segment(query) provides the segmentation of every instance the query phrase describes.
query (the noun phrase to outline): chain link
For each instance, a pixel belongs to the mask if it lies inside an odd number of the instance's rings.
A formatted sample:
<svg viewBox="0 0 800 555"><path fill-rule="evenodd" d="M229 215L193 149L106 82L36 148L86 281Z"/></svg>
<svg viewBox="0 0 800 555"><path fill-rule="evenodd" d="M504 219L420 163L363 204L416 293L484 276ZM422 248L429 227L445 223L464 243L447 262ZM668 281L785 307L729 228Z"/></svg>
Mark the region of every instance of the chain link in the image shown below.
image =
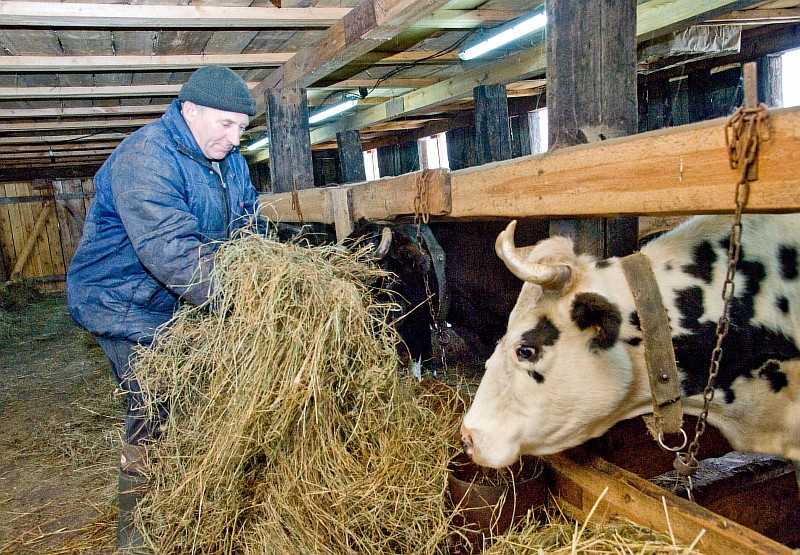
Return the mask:
<svg viewBox="0 0 800 555"><path fill-rule="evenodd" d="M299 222L302 226L304 220L300 205L299 192L296 183L296 178L293 174L292 183L291 196L292 200L291 207L298 215Z"/></svg>
<svg viewBox="0 0 800 555"><path fill-rule="evenodd" d="M428 224L430 215L429 208L429 173L423 170L416 180L416 195L414 201L414 222L416 226L418 235L420 234L420 224Z"/></svg>
<svg viewBox="0 0 800 555"><path fill-rule="evenodd" d="M740 177L735 187L735 207L734 221L730 228L727 271L722 293L723 305L722 313L716 325L716 344L711 355L707 383L703 391L703 407L696 424L694 438L685 452L678 453L674 462L674 466L679 476L685 479L685 485L689 499L693 501L691 477L700 465L697 459L700 440L706 430L709 407L714 397L716 382L723 354L722 344L730 329L729 309L735 294L735 276L741 252L742 222L742 215L748 199L750 190L749 182L755 178L753 173L760 142L769 138L768 132L762 124L768 117L767 107L762 102L757 109L739 108L728 121L725 128L725 136L731 169L741 169Z"/></svg>

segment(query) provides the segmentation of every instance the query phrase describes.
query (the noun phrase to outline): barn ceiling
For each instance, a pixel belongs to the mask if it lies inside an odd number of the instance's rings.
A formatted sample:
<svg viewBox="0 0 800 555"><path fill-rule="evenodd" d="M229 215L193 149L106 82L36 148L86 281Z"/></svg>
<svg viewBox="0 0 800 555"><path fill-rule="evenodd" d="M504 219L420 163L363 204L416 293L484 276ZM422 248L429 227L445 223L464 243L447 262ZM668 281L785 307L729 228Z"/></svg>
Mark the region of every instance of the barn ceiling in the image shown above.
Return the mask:
<svg viewBox="0 0 800 555"><path fill-rule="evenodd" d="M90 175L126 135L160 115L195 68L209 64L227 65L239 72L251 86L260 108L244 138L245 143L264 135L264 91L273 87L307 87L310 109L338 101L343 94L367 93L355 110L335 121L311 128L312 145L333 147L337 130L360 129L363 146L385 144L401 136L443 129L471 109L472 89L479 84L505 83L511 97L535 97L545 86L545 49L541 33L473 62L460 61L457 50L479 34L544 6L540 0L322 0L137 0L129 2L0 1L0 179ZM636 29L642 50L692 25L727 24L742 26L742 56L758 56L799 46L800 2L786 1L639 0ZM262 161L266 154L256 153L250 161Z"/></svg>

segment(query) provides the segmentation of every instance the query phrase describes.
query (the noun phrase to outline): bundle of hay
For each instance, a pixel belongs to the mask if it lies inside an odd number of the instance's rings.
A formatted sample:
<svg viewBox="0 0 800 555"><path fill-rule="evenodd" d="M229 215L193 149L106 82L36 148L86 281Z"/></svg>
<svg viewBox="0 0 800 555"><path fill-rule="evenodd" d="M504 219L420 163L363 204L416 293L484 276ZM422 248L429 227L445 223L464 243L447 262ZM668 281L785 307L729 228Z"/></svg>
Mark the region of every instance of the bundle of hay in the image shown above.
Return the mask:
<svg viewBox="0 0 800 555"><path fill-rule="evenodd" d="M302 247L252 235L235 240L220 247L215 266L216 293L210 304L213 310L189 309L179 313L152 350L144 352L138 369L152 409L169 402L171 415L167 432L152 448L152 488L141 508L149 543L161 554L182 553L297 553L446 553L451 516L445 496L447 464L453 453L463 405L456 394L443 387L432 393L421 384L403 376L396 363L397 335L385 316L392 307L378 299L372 286L383 274L368 261L368 251L348 252L336 247Z"/></svg>

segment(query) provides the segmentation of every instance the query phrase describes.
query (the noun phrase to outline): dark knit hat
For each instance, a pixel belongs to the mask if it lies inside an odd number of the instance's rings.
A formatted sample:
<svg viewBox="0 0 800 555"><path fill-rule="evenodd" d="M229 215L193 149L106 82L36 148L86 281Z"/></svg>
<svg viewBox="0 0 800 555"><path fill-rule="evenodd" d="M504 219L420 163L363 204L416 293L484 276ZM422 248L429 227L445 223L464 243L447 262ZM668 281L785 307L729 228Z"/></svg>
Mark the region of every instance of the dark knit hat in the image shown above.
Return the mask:
<svg viewBox="0 0 800 555"><path fill-rule="evenodd" d="M180 101L188 101L200 105L230 112L242 113L251 116L256 115L256 104L244 80L236 73L227 67L219 66L205 66L195 71L181 89L179 95Z"/></svg>

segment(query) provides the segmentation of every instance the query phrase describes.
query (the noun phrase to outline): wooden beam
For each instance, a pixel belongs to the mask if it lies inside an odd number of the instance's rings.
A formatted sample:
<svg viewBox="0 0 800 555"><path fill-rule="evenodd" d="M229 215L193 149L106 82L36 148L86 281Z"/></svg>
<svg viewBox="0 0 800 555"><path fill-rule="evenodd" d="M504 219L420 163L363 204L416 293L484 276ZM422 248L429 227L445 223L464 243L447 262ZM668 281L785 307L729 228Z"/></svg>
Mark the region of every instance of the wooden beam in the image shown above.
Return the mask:
<svg viewBox="0 0 800 555"><path fill-rule="evenodd" d="M450 173L442 168L411 173L364 183L339 187L316 188L299 191L300 207L304 221L334 224L336 220L334 206L333 190L346 188L350 193L353 221L366 220L372 221L391 220L400 215L413 215L417 187L427 187L428 195L428 209L430 215L441 215L449 213L451 204L450 185ZM289 222L299 221L298 215L292 207L292 199L290 193L260 195L261 214L274 221Z"/></svg>
<svg viewBox="0 0 800 555"><path fill-rule="evenodd" d="M702 534L697 546L698 551L705 553L748 555L792 555L793 550L730 520L718 515L655 485L596 456L588 455L579 463L562 454L544 457L552 475L552 490L560 506L569 516L585 521L598 499L602 496L602 500L592 515L592 520L601 522L610 516L620 516L648 528L667 534L674 533L675 539L688 545ZM669 516L668 524L665 508ZM606 486L609 490L603 495Z"/></svg>
<svg viewBox="0 0 800 555"><path fill-rule="evenodd" d="M245 53L237 54L165 55L142 56L132 55L53 56L0 56L0 72L8 72L23 71L27 72L102 71L185 70L193 69L208 65L222 65L233 68L271 68L278 67L293 57L297 52L265 52L256 54ZM414 51L379 57L375 55L365 57L365 64L383 66L411 63L426 65L456 64L459 60L457 53L450 53L433 57L438 53L431 51Z"/></svg>
<svg viewBox="0 0 800 555"><path fill-rule="evenodd" d="M784 24L800 22L800 9L795 7L793 8L763 9L734 11L726 14L720 17L714 18L704 23L712 25L735 24L741 25L754 24L760 25L771 24Z"/></svg>
<svg viewBox="0 0 800 555"><path fill-rule="evenodd" d="M262 96L267 89L291 87L306 88L393 38L403 31L448 3L449 0L383 0L379 2L372 0L363 0L359 4L326 31L317 42L302 49L290 60L269 75L266 80L259 84L254 95L261 111L265 110Z"/></svg>
<svg viewBox="0 0 800 555"><path fill-rule="evenodd" d="M725 117L704 122L585 145L574 146L542 155L528 156L452 172L449 177L452 194L452 210L432 214L446 214L455 218L492 218L646 215L687 215L705 213L731 213L734 207L734 186L739 176L729 165L724 133ZM770 111L770 140L761 143L759 158L759 180L752 184L747 208L749 212L800 212L800 107ZM369 190L376 181L357 185L353 195L355 219L387 219L411 213L415 189L407 180L415 173L385 181L380 195L360 194L360 189ZM323 188L301 192L300 200L306 220L333 223ZM265 194L261 204L272 204L271 218L282 221L294 221L285 199Z"/></svg>
<svg viewBox="0 0 800 555"><path fill-rule="evenodd" d="M350 12L351 8L280 7L245 7L202 5L149 5L115 4L112 10L101 4L4 1L0 5L0 20L7 26L84 27L155 29L168 28L229 28L291 29L324 28L336 24ZM413 23L408 27L442 29L471 29L482 26L494 26L523 15L525 10L455 10L441 10L434 14L430 12ZM376 7L383 7L387 13L391 9L385 1Z"/></svg>
<svg viewBox="0 0 800 555"><path fill-rule="evenodd" d="M158 105L133 105L104 107L100 106L92 106L72 108L65 107L51 108L10 108L0 109L0 119L9 118L34 118L63 117L108 116L115 116L149 114L155 113L162 114L169 108L169 104L160 104Z"/></svg>
<svg viewBox="0 0 800 555"><path fill-rule="evenodd" d="M117 140L122 140L128 136L124 133L102 133L104 134L88 135L84 134L78 135L69 135L47 136L40 135L27 137L0 137L0 146L9 145L23 145L32 144L41 145L39 144L50 145L68 143L84 143L96 141Z"/></svg>
<svg viewBox="0 0 800 555"><path fill-rule="evenodd" d="M648 40L691 25L759 3L757 0L681 0L677 1L653 1L640 3L637 7L637 36L644 40Z"/></svg>
<svg viewBox="0 0 800 555"><path fill-rule="evenodd" d="M7 132L44 131L86 129L115 128L136 127L140 127L158 118L138 118L134 119L116 118L103 120L87 120L81 119L66 121L55 121L36 123L29 122L4 124L2 129Z"/></svg>
<svg viewBox="0 0 800 555"><path fill-rule="evenodd" d="M250 28L271 29L292 28L296 29L328 27L339 21L349 12L350 8L297 8L227 7L204 5L192 5L114 4L111 8L106 4L5 1L0 3L0 19L4 26L85 27L146 29L153 28Z"/></svg>
<svg viewBox="0 0 800 555"><path fill-rule="evenodd" d="M161 55L147 56L125 55L59 56L0 56L0 72L24 71L28 72L109 71L179 70L195 69L206 65L222 65L232 68L265 68L278 67L294 54L284 52L270 53L265 52L256 54L192 55Z"/></svg>
<svg viewBox="0 0 800 555"><path fill-rule="evenodd" d="M0 100L64 99L85 98L107 98L134 97L177 96L182 85L146 85L67 87L0 87Z"/></svg>

